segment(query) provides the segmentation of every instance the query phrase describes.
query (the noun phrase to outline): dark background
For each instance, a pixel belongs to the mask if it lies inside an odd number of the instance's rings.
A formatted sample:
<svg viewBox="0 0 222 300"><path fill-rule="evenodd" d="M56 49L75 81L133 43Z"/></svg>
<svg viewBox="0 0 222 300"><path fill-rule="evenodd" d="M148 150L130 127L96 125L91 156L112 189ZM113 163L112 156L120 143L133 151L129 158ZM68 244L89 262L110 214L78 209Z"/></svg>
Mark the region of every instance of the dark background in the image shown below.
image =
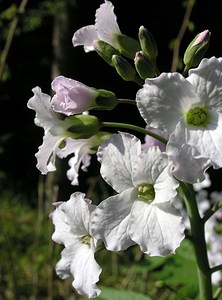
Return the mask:
<svg viewBox="0 0 222 300"><path fill-rule="evenodd" d="M56 63L59 67L59 74L75 79L95 88L101 88L113 91L120 98L127 98L134 99L138 87L135 83L123 81L112 67L106 64L95 52L85 53L82 47L73 48L71 40L73 33L81 27L94 23L96 10L103 1L90 0L66 1L31 1L27 3L25 13L20 15L18 24L9 53L7 60L7 78L0 83L1 122L0 129L0 189L4 191L9 189L25 199L35 203L39 172L36 168L35 152L42 143L43 129L33 124L35 112L27 108L27 101L33 95L31 89L39 85L45 93L51 93L50 85L52 80L52 65ZM118 23L122 33L137 39L138 29L142 24L155 36L159 51L157 60L158 66L161 72L166 72L170 71L172 60L172 43L178 34L184 17L186 1L171 0L167 1L155 1L139 0L135 1L113 0ZM191 40L200 32L206 29L211 31L211 41L210 46L205 56L209 57L213 56L220 57L222 53L222 2L217 0L211 1L197 0L193 8L190 20L193 29L186 31L180 47L180 59ZM135 108L125 106L116 108L111 112L95 112L101 120L127 122L143 126L145 125ZM78 187L71 187L65 176L65 170L61 168L58 180L62 197L66 197L72 190L84 190L84 183ZM59 57L57 56L53 42L53 36L55 29L55 22L60 25L65 24L65 30L60 37L61 44ZM0 52L3 49L10 25L11 19L1 18L0 29L1 34L0 41ZM221 179L220 172L210 172L214 183L213 189L221 190ZM20 1L0 1L1 13L13 4L19 6ZM95 167L90 167L89 174L94 175L99 170L95 161ZM64 6L64 11L55 8L59 5Z"/></svg>

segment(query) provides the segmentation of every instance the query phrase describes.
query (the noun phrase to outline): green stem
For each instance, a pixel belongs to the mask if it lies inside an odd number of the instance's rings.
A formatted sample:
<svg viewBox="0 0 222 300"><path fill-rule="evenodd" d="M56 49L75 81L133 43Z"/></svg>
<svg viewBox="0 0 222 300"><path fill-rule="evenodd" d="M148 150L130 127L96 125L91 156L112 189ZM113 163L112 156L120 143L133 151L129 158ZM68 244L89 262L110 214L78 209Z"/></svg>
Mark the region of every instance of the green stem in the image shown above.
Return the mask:
<svg viewBox="0 0 222 300"><path fill-rule="evenodd" d="M222 208L222 200L218 202L208 210L206 211L203 218L203 222L205 223L215 212L221 208Z"/></svg>
<svg viewBox="0 0 222 300"><path fill-rule="evenodd" d="M121 104L129 104L136 105L136 101L135 100L127 99L118 99L120 105Z"/></svg>
<svg viewBox="0 0 222 300"><path fill-rule="evenodd" d="M180 185L179 192L183 194L181 195L185 203L187 209L187 213L190 221L191 233L191 241L193 244L197 265L198 278L199 286L200 300L212 300L213 298L212 292L211 271L209 265L208 257L207 252L207 247L205 237L204 224L203 220L200 216L197 204L194 190L192 185L181 182L180 181Z"/></svg>
<svg viewBox="0 0 222 300"><path fill-rule="evenodd" d="M144 82L140 77L136 76L135 76L134 80L131 81L133 81L139 85L141 87L143 87L144 83Z"/></svg>
<svg viewBox="0 0 222 300"><path fill-rule="evenodd" d="M187 65L184 67L184 69L182 73L183 76L185 77L187 75L189 68Z"/></svg>
<svg viewBox="0 0 222 300"><path fill-rule="evenodd" d="M167 144L168 140L158 135L151 131L145 129L141 127L135 125L123 123L109 122L101 122L100 125L102 127L114 127L123 128L135 131L142 133L146 135L148 135L158 140L164 144Z"/></svg>
<svg viewBox="0 0 222 300"><path fill-rule="evenodd" d="M220 295L222 294L222 287L219 287L216 291L214 295L213 300L218 300Z"/></svg>
<svg viewBox="0 0 222 300"><path fill-rule="evenodd" d="M211 273L218 272L216 271L221 271L222 269L222 264L218 265L212 268L211 268L210 272L211 270Z"/></svg>

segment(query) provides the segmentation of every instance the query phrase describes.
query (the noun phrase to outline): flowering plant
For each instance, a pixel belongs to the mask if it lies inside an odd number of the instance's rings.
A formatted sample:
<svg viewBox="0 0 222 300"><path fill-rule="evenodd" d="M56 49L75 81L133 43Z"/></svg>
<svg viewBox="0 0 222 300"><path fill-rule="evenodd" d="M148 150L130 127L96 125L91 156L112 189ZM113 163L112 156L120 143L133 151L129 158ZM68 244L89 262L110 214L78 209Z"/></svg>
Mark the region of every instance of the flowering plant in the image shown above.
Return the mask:
<svg viewBox="0 0 222 300"><path fill-rule="evenodd" d="M34 96L29 99L28 107L36 112L35 123L44 129L43 143L36 154L38 168L43 175L56 170L56 159L73 155L69 160L69 168L67 175L72 185L78 186L80 168L86 172L90 164L91 156L96 155L101 166L100 173L105 182L113 189L114 194L106 199L99 199L99 205L93 204L84 193L76 192L71 195L69 200L54 203L55 208L49 216L56 228L52 236L54 242L65 245L60 260L56 266L56 272L62 278L72 277L72 283L77 292L90 298L97 297L101 292L98 286L99 277L102 270L95 259L95 254L102 249L113 251L123 251L137 244L141 252L150 257L175 254L184 239L189 239L193 245L198 273L199 295L201 300L219 299L221 291L222 250L220 233L215 231L217 223L222 220L221 212L222 202L218 195L212 194L209 202L201 189L211 183L207 171L210 167L217 169L222 168L222 58L203 58L208 47L211 33L207 29L197 35L187 48L184 55L184 72L159 72L157 64L158 48L152 35L144 26L140 26L137 40L121 33L112 3L106 0L96 11L95 24L83 27L74 33L72 41L74 46L83 46L85 52L96 51L123 79L138 84L138 90L133 100L127 99L120 99L111 91L89 87L82 83L61 75L57 76L52 82L53 98L43 93L39 86L33 89ZM145 128L129 123L102 122L93 114L93 110L112 110L120 104L129 104L135 107L147 124ZM121 130L114 134L106 130L110 127L115 127ZM137 132L144 135L144 143L136 136ZM135 135L128 131L134 131Z"/></svg>

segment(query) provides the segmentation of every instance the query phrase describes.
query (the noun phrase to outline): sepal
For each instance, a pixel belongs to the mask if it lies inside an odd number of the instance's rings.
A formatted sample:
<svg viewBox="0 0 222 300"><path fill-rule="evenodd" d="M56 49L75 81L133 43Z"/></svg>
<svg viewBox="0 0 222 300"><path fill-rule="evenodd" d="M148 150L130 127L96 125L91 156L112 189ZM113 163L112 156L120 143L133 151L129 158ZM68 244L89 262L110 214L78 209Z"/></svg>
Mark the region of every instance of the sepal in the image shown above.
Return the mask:
<svg viewBox="0 0 222 300"><path fill-rule="evenodd" d="M65 119L65 123L67 124L67 131L70 132L70 136L75 139L88 138L98 133L100 128L100 126L99 121L97 117L92 115L81 114L79 115L70 116Z"/></svg>
<svg viewBox="0 0 222 300"><path fill-rule="evenodd" d="M97 40L93 42L93 44L94 48L99 55L110 65L113 66L112 60L112 56L116 54L119 55L120 55L120 52L114 48L114 47L102 40Z"/></svg>
<svg viewBox="0 0 222 300"><path fill-rule="evenodd" d="M95 90L97 94L97 96L95 99L96 107L95 105L94 109L101 110L110 110L114 109L117 105L118 104L118 100L114 93L103 89L97 89L93 88L94 92Z"/></svg>
<svg viewBox="0 0 222 300"><path fill-rule="evenodd" d="M140 45L138 41L126 35L122 34L116 34L115 38L118 49L119 52L123 55L129 58L133 59L135 57L136 51L137 53L140 49Z"/></svg>

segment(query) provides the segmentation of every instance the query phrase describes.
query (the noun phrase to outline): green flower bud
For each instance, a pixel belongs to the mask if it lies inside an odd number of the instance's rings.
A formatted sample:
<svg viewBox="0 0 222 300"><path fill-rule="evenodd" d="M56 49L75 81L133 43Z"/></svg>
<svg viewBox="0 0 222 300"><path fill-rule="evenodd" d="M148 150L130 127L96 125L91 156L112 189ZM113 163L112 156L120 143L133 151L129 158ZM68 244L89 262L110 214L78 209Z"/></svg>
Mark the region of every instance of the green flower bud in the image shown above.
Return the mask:
<svg viewBox="0 0 222 300"><path fill-rule="evenodd" d="M136 51L137 53L140 49L140 45L138 41L132 38L122 34L117 34L115 37L115 42L117 43L118 51L123 55L129 58L133 59L135 57Z"/></svg>
<svg viewBox="0 0 222 300"><path fill-rule="evenodd" d="M210 34L209 30L204 30L204 31L198 34L192 41L187 48L185 52L183 60L186 67L188 70L190 67L194 67L198 65L204 56L209 46L211 32Z"/></svg>
<svg viewBox="0 0 222 300"><path fill-rule="evenodd" d="M142 51L152 60L156 60L157 54L158 56L158 51L156 42L154 38L150 32L143 26L142 25L139 29L139 31L138 35Z"/></svg>
<svg viewBox="0 0 222 300"><path fill-rule="evenodd" d="M73 115L66 118L65 120L67 127L67 131L70 132L70 136L74 138L75 139L88 138L98 133L100 128L100 124L98 119L96 116L84 114L79 114L81 115Z"/></svg>
<svg viewBox="0 0 222 300"><path fill-rule="evenodd" d="M154 77L156 74L155 66L154 65L152 60L148 57L141 51L140 51L138 52L137 52L135 57L134 59L135 67L137 71L137 72L141 78L145 80L145 79L149 77L150 78Z"/></svg>
<svg viewBox="0 0 222 300"><path fill-rule="evenodd" d="M120 56L118 55L113 55L112 59L113 65L116 69L119 75L126 81L134 81L136 77L136 71L129 62Z"/></svg>
<svg viewBox="0 0 222 300"><path fill-rule="evenodd" d="M103 89L98 89L92 88L95 92L96 90L97 95L95 99L96 107L95 105L94 109L99 110L110 110L114 109L117 105L118 103L118 99L114 93Z"/></svg>
<svg viewBox="0 0 222 300"><path fill-rule="evenodd" d="M97 40L93 42L93 46L98 54L110 65L113 66L112 59L113 54L120 55L120 52L113 47L109 44L104 41L100 40Z"/></svg>

